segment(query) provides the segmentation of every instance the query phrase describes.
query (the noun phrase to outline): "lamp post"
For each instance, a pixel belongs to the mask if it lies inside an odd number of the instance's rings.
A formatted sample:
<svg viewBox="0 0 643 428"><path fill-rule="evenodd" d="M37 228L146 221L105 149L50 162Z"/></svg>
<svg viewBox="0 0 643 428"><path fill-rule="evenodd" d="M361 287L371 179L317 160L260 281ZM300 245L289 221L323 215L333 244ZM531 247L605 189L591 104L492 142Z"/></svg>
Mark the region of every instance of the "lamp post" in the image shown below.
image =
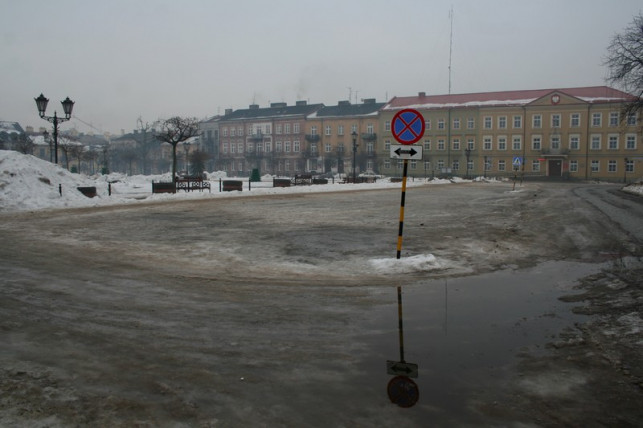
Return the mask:
<svg viewBox="0 0 643 428"><path fill-rule="evenodd" d="M353 148L353 183L356 183L356 162L357 142L357 133L358 132L354 131L351 134L352 138Z"/></svg>
<svg viewBox="0 0 643 428"><path fill-rule="evenodd" d="M466 179L469 179L469 162L471 153L471 149L470 147L465 148L466 163L467 161L466 168Z"/></svg>
<svg viewBox="0 0 643 428"><path fill-rule="evenodd" d="M61 101L65 117L58 117L56 111L54 112L54 116L46 116L45 113L49 100L41 93L39 97L34 99L37 105L39 116L53 124L54 152L54 163L58 164L58 155L57 151L58 147L58 124L70 120L74 103L68 96L64 101Z"/></svg>
<svg viewBox="0 0 643 428"><path fill-rule="evenodd" d="M189 142L186 141L182 144L184 144L185 154L185 162L186 176L189 176L189 151L190 147L189 146Z"/></svg>

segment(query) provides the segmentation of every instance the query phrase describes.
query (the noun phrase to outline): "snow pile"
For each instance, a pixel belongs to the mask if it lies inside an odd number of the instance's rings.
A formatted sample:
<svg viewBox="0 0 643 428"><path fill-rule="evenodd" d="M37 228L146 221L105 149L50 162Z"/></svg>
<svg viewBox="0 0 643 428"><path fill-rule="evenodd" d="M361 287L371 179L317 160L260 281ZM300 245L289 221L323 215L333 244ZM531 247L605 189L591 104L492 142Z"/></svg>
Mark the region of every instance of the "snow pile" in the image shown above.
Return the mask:
<svg viewBox="0 0 643 428"><path fill-rule="evenodd" d="M637 195L643 196L643 182L639 183L634 183L627 186L622 189L625 192Z"/></svg>
<svg viewBox="0 0 643 428"><path fill-rule="evenodd" d="M368 260L376 273L399 274L404 273L425 272L430 271L443 270L448 267L444 262L440 262L433 254L422 254L399 259L389 258L381 258Z"/></svg>

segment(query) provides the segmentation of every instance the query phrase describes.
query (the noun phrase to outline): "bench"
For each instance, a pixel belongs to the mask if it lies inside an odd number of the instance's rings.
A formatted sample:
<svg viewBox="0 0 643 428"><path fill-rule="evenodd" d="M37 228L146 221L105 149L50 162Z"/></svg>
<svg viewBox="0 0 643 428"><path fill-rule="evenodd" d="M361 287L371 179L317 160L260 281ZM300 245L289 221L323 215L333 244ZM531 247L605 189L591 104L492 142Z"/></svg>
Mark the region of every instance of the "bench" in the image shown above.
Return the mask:
<svg viewBox="0 0 643 428"><path fill-rule="evenodd" d="M292 184L296 186L299 185L309 185L313 184L313 179L311 174L302 174L300 175L295 175L293 179L291 180Z"/></svg>
<svg viewBox="0 0 643 428"><path fill-rule="evenodd" d="M202 191L207 188L211 193L211 185L209 181L205 180L201 177L183 177L176 180L176 190L185 190L186 192L191 191L197 190Z"/></svg>

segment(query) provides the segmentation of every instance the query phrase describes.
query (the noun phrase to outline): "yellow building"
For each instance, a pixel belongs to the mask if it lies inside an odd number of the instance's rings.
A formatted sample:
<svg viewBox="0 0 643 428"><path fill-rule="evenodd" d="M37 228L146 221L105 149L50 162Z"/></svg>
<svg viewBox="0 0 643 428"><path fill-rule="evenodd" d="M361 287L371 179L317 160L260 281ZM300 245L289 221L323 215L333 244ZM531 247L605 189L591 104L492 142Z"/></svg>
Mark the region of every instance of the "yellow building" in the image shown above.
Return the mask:
<svg viewBox="0 0 643 428"><path fill-rule="evenodd" d="M635 180L643 175L643 150L639 141L641 137L641 121L637 116L621 117L623 105L636 98L628 94L605 86L559 89L531 90L430 96L423 93L408 97L395 97L380 110L379 132L377 153L381 163L380 173L398 176L401 172L401 161L390 159L390 144L398 144L391 132L391 122L395 114L402 109L411 108L418 110L425 118L425 135L417 144L423 144L423 161L409 161L409 176L489 176L498 177L519 175L557 178L596 179L614 181Z"/></svg>

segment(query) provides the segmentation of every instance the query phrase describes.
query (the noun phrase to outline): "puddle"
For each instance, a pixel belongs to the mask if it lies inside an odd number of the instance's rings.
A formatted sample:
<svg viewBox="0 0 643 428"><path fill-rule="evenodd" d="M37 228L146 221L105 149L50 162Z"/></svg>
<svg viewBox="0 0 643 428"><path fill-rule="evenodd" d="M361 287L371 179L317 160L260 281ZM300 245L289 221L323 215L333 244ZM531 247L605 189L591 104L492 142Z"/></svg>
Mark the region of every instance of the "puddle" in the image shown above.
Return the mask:
<svg viewBox="0 0 643 428"><path fill-rule="evenodd" d="M521 270L506 270L484 275L451 279L429 280L401 286L404 361L419 365L419 377L415 380L420 390L418 404L411 411L425 416L428 412L435 416L441 414L448 420L456 414L459 421L468 413L472 422L476 416L468 409L473 401L495 397L506 383L516 376L515 366L520 354L545 352L544 345L563 329L586 318L571 312L573 305L557 300L560 296L575 293L573 287L578 279L599 271L601 265L564 262L548 262L531 269ZM394 376L386 373L386 360L400 361L397 292L395 285L390 292L390 305L380 308L370 331L379 332L369 339L373 354L372 371L377 372L378 386L386 398L386 383Z"/></svg>

